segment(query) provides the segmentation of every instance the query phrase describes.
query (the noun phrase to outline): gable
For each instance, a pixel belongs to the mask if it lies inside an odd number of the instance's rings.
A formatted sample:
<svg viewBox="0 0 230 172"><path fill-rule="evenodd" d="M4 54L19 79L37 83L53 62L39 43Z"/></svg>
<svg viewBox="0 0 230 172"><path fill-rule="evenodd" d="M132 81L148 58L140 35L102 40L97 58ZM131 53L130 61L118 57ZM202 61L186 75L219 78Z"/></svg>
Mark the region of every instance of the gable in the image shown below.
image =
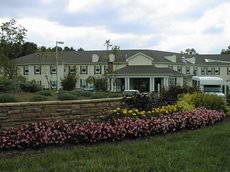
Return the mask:
<svg viewBox="0 0 230 172"><path fill-rule="evenodd" d="M128 58L126 61L130 67L132 65L138 66L136 65L152 65L152 61L155 60L151 57L147 56L147 55L140 52Z"/></svg>

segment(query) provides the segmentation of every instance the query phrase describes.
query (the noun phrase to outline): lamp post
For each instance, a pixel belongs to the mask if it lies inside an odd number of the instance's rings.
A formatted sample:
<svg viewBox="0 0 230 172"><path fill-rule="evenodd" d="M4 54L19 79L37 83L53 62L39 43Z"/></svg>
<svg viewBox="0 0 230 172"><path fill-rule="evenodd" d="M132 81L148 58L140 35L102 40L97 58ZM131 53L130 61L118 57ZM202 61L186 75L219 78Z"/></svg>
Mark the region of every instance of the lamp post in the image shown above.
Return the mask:
<svg viewBox="0 0 230 172"><path fill-rule="evenodd" d="M56 89L58 92L59 88L59 83L58 70L58 44L64 44L64 42L60 41L56 41Z"/></svg>

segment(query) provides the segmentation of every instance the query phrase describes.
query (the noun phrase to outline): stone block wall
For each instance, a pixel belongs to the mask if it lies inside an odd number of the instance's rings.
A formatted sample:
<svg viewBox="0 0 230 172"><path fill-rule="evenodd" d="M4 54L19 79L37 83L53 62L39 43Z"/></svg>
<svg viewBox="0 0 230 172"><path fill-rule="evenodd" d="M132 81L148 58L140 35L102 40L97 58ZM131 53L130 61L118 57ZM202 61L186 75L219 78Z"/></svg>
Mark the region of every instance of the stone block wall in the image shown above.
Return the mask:
<svg viewBox="0 0 230 172"><path fill-rule="evenodd" d="M105 116L110 114L111 110L121 106L121 98L107 98L105 99L82 100L66 101L55 101L33 102L9 103L0 103L0 128L7 127L13 127L21 125L29 122L42 121L49 121L62 119L65 120L75 120L80 123L88 121L98 121Z"/></svg>

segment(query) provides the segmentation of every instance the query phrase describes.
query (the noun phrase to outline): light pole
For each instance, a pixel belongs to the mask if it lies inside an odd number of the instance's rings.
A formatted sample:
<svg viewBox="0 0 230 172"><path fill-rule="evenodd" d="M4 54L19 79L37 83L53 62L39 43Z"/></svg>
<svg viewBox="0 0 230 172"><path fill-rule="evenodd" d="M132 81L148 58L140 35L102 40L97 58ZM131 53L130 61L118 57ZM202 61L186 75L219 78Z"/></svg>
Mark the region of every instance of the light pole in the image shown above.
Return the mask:
<svg viewBox="0 0 230 172"><path fill-rule="evenodd" d="M58 70L58 44L64 44L64 42L60 41L56 41L56 89L58 92L59 88L59 83Z"/></svg>

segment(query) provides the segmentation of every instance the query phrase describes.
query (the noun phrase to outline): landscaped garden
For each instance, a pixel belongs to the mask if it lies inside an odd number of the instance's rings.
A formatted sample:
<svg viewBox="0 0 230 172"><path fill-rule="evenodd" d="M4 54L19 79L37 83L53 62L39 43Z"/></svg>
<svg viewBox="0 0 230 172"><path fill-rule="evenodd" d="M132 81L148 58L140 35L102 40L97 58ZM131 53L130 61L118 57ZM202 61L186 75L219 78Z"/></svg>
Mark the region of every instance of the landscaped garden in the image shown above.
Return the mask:
<svg viewBox="0 0 230 172"><path fill-rule="evenodd" d="M228 166L223 158L226 153L223 145L229 147L227 143L223 139L228 137L226 131L230 130L228 118L228 109L223 98L215 95L203 94L189 88L174 87L166 91L162 91L161 97L157 97L149 94L140 94L125 98L122 106L112 110L101 122L91 122L79 124L75 121L65 121L61 120L57 121L35 122L26 124L16 128L4 128L0 130L0 143L1 155L3 158L5 152L7 158L14 153L19 154L23 152L28 152L28 154L21 156L14 156L7 160L0 161L0 165L6 170L20 171L24 171L32 169L36 171L47 169L52 171L91 170L104 171L102 170L123 171L150 171L154 170L163 171L213 171L226 170ZM44 160L40 160L41 166L36 159L43 159L43 156L49 156ZM8 163L18 164L14 167L8 165ZM30 152L37 152L37 155L31 155ZM66 159L66 164L59 162ZM210 126L219 122L218 126ZM64 92L60 94L67 94L70 92ZM219 137L223 142L220 143ZM141 141L140 138L146 138ZM63 148L54 148L61 146ZM195 130L195 132L189 131L190 130ZM25 163L22 159L26 159Z"/></svg>

